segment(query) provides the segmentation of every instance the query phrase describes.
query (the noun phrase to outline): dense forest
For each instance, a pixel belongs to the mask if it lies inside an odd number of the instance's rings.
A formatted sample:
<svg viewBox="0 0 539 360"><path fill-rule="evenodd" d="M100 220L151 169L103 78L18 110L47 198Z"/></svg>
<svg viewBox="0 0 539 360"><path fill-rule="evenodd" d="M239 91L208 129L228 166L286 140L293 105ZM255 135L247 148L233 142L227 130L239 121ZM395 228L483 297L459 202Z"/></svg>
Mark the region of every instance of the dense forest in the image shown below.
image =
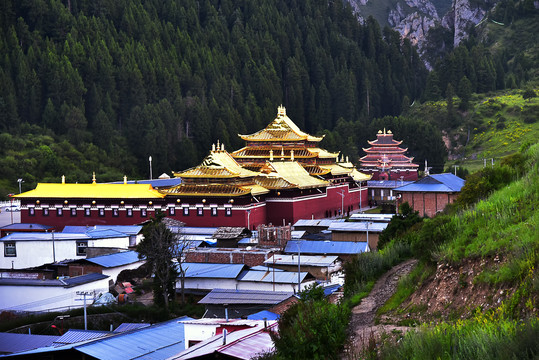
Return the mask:
<svg viewBox="0 0 539 360"><path fill-rule="evenodd" d="M237 134L258 131L273 119L279 104L286 106L288 115L304 130L313 134L334 130L338 123L348 122L368 126L374 118L399 114L403 105L421 97L427 73L414 48L389 29L381 29L372 18L362 26L342 1L253 1L211 0L199 1L125 0L112 2L89 0L1 1L0 72L0 140L4 154L4 168L13 169L6 177L26 177L26 185L36 180L57 180L66 171L69 181L88 181L89 173L95 169L103 180L117 180L122 174L147 177L148 156L152 154L155 173L186 168L197 163L219 138L231 150L243 145ZM76 161L88 160L88 167L75 172L64 160ZM339 148L355 158L359 143L344 149L338 139ZM20 158L20 150L32 146L32 159ZM363 134L363 140L374 138L375 132ZM95 165L87 153L100 160Z"/></svg>
<svg viewBox="0 0 539 360"><path fill-rule="evenodd" d="M410 106L421 101L458 96L463 100L473 92L520 86L533 75L535 58L520 51L536 38L530 26L517 26L518 22L537 13L507 0L491 14L492 18L510 18L514 38L504 42L512 45L511 51L493 52L476 35L455 50L448 47L430 75L410 42L388 28L382 29L372 17L360 24L348 4L341 1L198 0L123 0L111 2L102 0L5 0L0 2L0 161L4 173L0 177L0 194L16 191L18 178L24 179L23 190L31 189L39 181L56 181L65 174L69 182L88 182L95 171L99 181L119 180L124 174L131 178L148 178L148 156L153 156L153 174L181 170L197 164L208 152L212 143L220 139L230 151L244 146L237 134L254 132L262 128L275 117L277 106L282 104L299 127L310 133L325 136L322 146L332 151L341 151L355 161L364 154L362 150L382 127L390 128L421 165L427 159L435 172L443 169L446 153L441 133L456 117L433 121L412 116ZM436 30L429 35L444 40L447 34Z"/></svg>

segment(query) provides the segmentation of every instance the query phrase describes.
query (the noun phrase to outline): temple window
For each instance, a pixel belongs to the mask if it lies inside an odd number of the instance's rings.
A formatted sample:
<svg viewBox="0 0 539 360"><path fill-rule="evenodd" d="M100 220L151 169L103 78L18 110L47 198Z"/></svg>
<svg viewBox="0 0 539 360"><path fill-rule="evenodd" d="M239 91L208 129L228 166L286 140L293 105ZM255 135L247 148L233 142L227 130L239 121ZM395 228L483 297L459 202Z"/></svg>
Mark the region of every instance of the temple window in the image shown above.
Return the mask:
<svg viewBox="0 0 539 360"><path fill-rule="evenodd" d="M63 209L61 208L57 208L56 211L57 216L63 216Z"/></svg>
<svg viewBox="0 0 539 360"><path fill-rule="evenodd" d="M232 216L232 208L230 207L226 207L225 210L225 215L228 216Z"/></svg>
<svg viewBox="0 0 539 360"><path fill-rule="evenodd" d="M203 213L203 207L197 207L197 216L201 216L205 215Z"/></svg>
<svg viewBox="0 0 539 360"><path fill-rule="evenodd" d="M171 207L169 207L169 214L170 216L174 216L175 214L175 207L173 206Z"/></svg>
<svg viewBox="0 0 539 360"><path fill-rule="evenodd" d="M29 207L29 216L35 216L35 209L31 207L30 209Z"/></svg>
<svg viewBox="0 0 539 360"><path fill-rule="evenodd" d="M49 216L49 210L48 208L44 208L43 211L43 216Z"/></svg>
<svg viewBox="0 0 539 360"><path fill-rule="evenodd" d="M189 207L184 207L183 210L183 215L185 216L189 216Z"/></svg>
<svg viewBox="0 0 539 360"><path fill-rule="evenodd" d="M72 217L76 217L77 213L77 212L76 208L71 208L71 215Z"/></svg>
<svg viewBox="0 0 539 360"><path fill-rule="evenodd" d="M104 217L105 215L105 209L103 208L99 208L98 213L100 217Z"/></svg>
<svg viewBox="0 0 539 360"><path fill-rule="evenodd" d="M133 215L133 210L130 208L126 209L127 218L128 217L132 217Z"/></svg>
<svg viewBox="0 0 539 360"><path fill-rule="evenodd" d="M113 208L112 213L113 217L117 217L119 216L119 212L118 208Z"/></svg>
<svg viewBox="0 0 539 360"><path fill-rule="evenodd" d="M141 209L141 217L147 217L147 210L145 209Z"/></svg>
<svg viewBox="0 0 539 360"><path fill-rule="evenodd" d="M217 209L217 207L212 207L211 210L211 216L218 216Z"/></svg>
<svg viewBox="0 0 539 360"><path fill-rule="evenodd" d="M90 208L85 208L84 210L84 214L86 217L90 217L91 216L91 212Z"/></svg>

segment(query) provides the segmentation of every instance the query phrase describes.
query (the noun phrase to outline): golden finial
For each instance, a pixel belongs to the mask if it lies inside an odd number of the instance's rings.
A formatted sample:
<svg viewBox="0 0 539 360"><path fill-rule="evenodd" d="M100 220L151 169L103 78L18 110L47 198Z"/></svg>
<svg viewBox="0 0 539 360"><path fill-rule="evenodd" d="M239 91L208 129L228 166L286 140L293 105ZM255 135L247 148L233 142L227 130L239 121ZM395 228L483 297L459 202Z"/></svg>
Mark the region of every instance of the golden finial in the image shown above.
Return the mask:
<svg viewBox="0 0 539 360"><path fill-rule="evenodd" d="M286 111L285 107L282 106L282 103L278 108L278 116L286 116Z"/></svg>
<svg viewBox="0 0 539 360"><path fill-rule="evenodd" d="M218 151L220 148L220 143L218 139L217 141L217 146L216 147Z"/></svg>
<svg viewBox="0 0 539 360"><path fill-rule="evenodd" d="M383 135L384 134L385 136L386 132L386 128L384 127Z"/></svg>
<svg viewBox="0 0 539 360"><path fill-rule="evenodd" d="M225 150L225 146L224 143L221 143L221 151L224 151Z"/></svg>
<svg viewBox="0 0 539 360"><path fill-rule="evenodd" d="M216 150L215 143L213 143L212 146L212 152L214 152Z"/></svg>
<svg viewBox="0 0 539 360"><path fill-rule="evenodd" d="M65 184L65 175L62 175L61 180L62 180L62 184Z"/></svg>
<svg viewBox="0 0 539 360"><path fill-rule="evenodd" d="M378 134L382 134L382 130L380 130L379 129Z"/></svg>
<svg viewBox="0 0 539 360"><path fill-rule="evenodd" d="M387 134L388 132L388 134L392 134L391 130L388 130Z"/></svg>
<svg viewBox="0 0 539 360"><path fill-rule="evenodd" d="M124 184L127 184L127 177L128 176L124 175L123 180L124 180Z"/></svg>
<svg viewBox="0 0 539 360"><path fill-rule="evenodd" d="M349 161L349 157L347 155L346 157L346 163L350 162Z"/></svg>
<svg viewBox="0 0 539 360"><path fill-rule="evenodd" d="M96 184L96 181L95 172L93 172L92 183L95 184Z"/></svg>
<svg viewBox="0 0 539 360"><path fill-rule="evenodd" d="M284 147L281 147L281 160L284 160Z"/></svg>

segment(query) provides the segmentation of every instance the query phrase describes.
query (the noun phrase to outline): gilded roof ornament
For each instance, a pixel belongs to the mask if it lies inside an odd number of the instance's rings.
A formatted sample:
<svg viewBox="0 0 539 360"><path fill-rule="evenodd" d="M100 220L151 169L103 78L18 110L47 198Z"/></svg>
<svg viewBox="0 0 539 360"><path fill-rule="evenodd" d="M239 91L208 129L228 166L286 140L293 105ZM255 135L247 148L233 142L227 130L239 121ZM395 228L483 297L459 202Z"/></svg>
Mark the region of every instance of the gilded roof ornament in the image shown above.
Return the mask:
<svg viewBox="0 0 539 360"><path fill-rule="evenodd" d="M96 181L95 172L93 172L92 183L95 184L96 184Z"/></svg>
<svg viewBox="0 0 539 360"><path fill-rule="evenodd" d="M65 184L65 178L66 180L65 175L62 175L61 180L62 178L62 184Z"/></svg>

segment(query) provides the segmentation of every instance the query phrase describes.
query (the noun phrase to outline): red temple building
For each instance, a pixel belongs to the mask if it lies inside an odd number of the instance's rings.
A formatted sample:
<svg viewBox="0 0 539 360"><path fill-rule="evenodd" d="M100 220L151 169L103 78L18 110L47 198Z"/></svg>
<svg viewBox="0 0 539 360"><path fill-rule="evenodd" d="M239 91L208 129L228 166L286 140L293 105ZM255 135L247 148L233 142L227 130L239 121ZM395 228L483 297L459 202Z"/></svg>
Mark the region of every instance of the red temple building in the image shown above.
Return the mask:
<svg viewBox="0 0 539 360"><path fill-rule="evenodd" d="M363 148L367 155L360 159L360 171L366 174L372 175L372 180L397 180L414 181L418 179L418 169L419 165L413 163L413 157L408 157L404 155L407 150L399 147L403 142L394 140L392 132L384 129L382 133L381 129L377 135L377 140L367 142L372 146L368 149Z"/></svg>
<svg viewBox="0 0 539 360"><path fill-rule="evenodd" d="M147 184L128 184L125 178L123 184L99 184L94 180L92 184L40 184L34 190L15 196L21 200L21 221L51 225L60 229L65 225L136 224L145 221L157 211L164 211L168 217L184 222L188 226L241 226L253 229L262 224L280 225L294 223L301 218L322 218L343 215L368 205L366 181L371 177L361 173L345 158L338 159L338 153L331 153L318 147L321 137L315 137L304 133L287 117L284 107L279 107L277 118L264 129L254 134L240 136L247 141L245 148L229 154L222 144L213 145L209 154L200 165L174 174L182 180L180 185L156 190Z"/></svg>

